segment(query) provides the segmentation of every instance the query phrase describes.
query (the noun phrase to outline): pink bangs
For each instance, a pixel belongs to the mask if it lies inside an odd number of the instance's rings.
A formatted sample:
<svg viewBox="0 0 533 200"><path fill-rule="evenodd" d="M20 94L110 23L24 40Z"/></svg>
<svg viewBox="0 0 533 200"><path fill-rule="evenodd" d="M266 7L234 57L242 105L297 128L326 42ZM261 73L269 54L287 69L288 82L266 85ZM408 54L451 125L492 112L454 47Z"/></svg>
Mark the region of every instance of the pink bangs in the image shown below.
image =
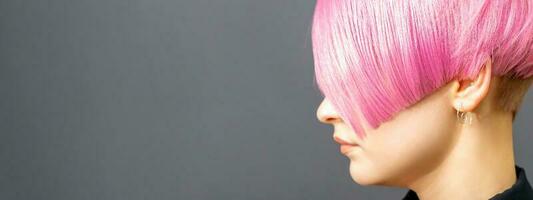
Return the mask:
<svg viewBox="0 0 533 200"><path fill-rule="evenodd" d="M420 0L416 1L398 0L318 0L315 9L312 31L313 53L315 65L315 80L320 90L332 103L340 115L355 131L358 136L365 137L362 123L366 122L373 128L390 119L401 110L415 103L453 79L474 78L489 57L493 60L493 75L509 75L521 78L531 77L533 73L532 67L533 21L533 4L527 0L495 0L479 1L457 0Z"/></svg>

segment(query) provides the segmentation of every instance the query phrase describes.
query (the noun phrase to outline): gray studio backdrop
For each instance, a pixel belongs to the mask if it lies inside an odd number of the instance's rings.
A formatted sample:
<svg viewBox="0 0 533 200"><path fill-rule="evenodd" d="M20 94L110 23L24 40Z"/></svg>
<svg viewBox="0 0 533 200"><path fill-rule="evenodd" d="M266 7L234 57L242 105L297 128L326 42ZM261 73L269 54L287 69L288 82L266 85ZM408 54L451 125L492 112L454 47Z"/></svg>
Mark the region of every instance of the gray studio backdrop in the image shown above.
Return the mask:
<svg viewBox="0 0 533 200"><path fill-rule="evenodd" d="M300 0L15 0L1 0L0 8L0 199L99 200L166 199L170 200L237 199L399 199L407 190L374 186L362 187L354 183L349 176L348 159L341 155L332 139L332 127L318 123L314 113L322 98L313 84L313 66L309 32L314 1ZM533 138L531 120L533 116L532 96L530 92L514 126L516 161L530 172L528 176L533 181L533 149L530 144Z"/></svg>

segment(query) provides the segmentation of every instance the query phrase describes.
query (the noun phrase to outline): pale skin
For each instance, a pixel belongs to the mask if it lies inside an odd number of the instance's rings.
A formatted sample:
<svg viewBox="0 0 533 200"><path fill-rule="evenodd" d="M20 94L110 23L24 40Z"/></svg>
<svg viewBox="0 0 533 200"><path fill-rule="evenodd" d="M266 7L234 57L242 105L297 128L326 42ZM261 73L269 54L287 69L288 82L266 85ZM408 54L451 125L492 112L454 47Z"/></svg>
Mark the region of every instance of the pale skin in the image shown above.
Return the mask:
<svg viewBox="0 0 533 200"><path fill-rule="evenodd" d="M502 78L491 75L492 63L490 58L474 80L453 80L415 104L398 113L390 120L383 123L374 129L363 123L367 134L365 139L359 138L340 117L326 97L317 109L317 117L321 122L332 125L334 129L333 136L360 145L352 151L346 154L350 161L350 174L353 180L361 185L380 185L413 189L422 200L459 199L488 199L512 186L516 181L515 165L512 136L512 113L502 111L495 106L495 90ZM473 113L472 124L461 124L456 115L457 110Z"/></svg>

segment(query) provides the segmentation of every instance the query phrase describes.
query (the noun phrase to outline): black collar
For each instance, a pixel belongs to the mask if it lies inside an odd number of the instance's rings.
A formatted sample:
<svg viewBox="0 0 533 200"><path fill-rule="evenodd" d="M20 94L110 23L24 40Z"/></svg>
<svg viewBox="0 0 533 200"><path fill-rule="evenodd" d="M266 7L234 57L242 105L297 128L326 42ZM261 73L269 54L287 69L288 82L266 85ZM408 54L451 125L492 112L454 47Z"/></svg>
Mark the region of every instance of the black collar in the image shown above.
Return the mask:
<svg viewBox="0 0 533 200"><path fill-rule="evenodd" d="M489 199L490 200L515 200L513 199L522 200L533 200L533 190L527 179L524 169L517 165L515 165L517 180L511 187ZM409 190L403 198L402 200L419 200L417 194L413 190Z"/></svg>

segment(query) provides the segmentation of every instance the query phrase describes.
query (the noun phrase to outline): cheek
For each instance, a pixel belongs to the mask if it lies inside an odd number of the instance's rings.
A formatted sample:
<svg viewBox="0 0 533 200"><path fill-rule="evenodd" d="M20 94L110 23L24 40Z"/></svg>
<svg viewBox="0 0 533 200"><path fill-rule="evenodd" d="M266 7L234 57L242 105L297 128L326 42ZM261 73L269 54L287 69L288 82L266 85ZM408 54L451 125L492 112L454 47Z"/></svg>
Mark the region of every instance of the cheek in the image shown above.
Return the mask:
<svg viewBox="0 0 533 200"><path fill-rule="evenodd" d="M372 184L391 185L401 185L401 182L407 179L414 178L422 173L434 167L441 162L452 144L453 138L450 127L454 125L447 112L443 111L442 112L434 111L431 116L420 112L416 115L409 115L401 116L390 122L384 124L370 133L364 142L364 147L360 153L359 158L352 159L350 170L353 178L361 184L366 185Z"/></svg>

